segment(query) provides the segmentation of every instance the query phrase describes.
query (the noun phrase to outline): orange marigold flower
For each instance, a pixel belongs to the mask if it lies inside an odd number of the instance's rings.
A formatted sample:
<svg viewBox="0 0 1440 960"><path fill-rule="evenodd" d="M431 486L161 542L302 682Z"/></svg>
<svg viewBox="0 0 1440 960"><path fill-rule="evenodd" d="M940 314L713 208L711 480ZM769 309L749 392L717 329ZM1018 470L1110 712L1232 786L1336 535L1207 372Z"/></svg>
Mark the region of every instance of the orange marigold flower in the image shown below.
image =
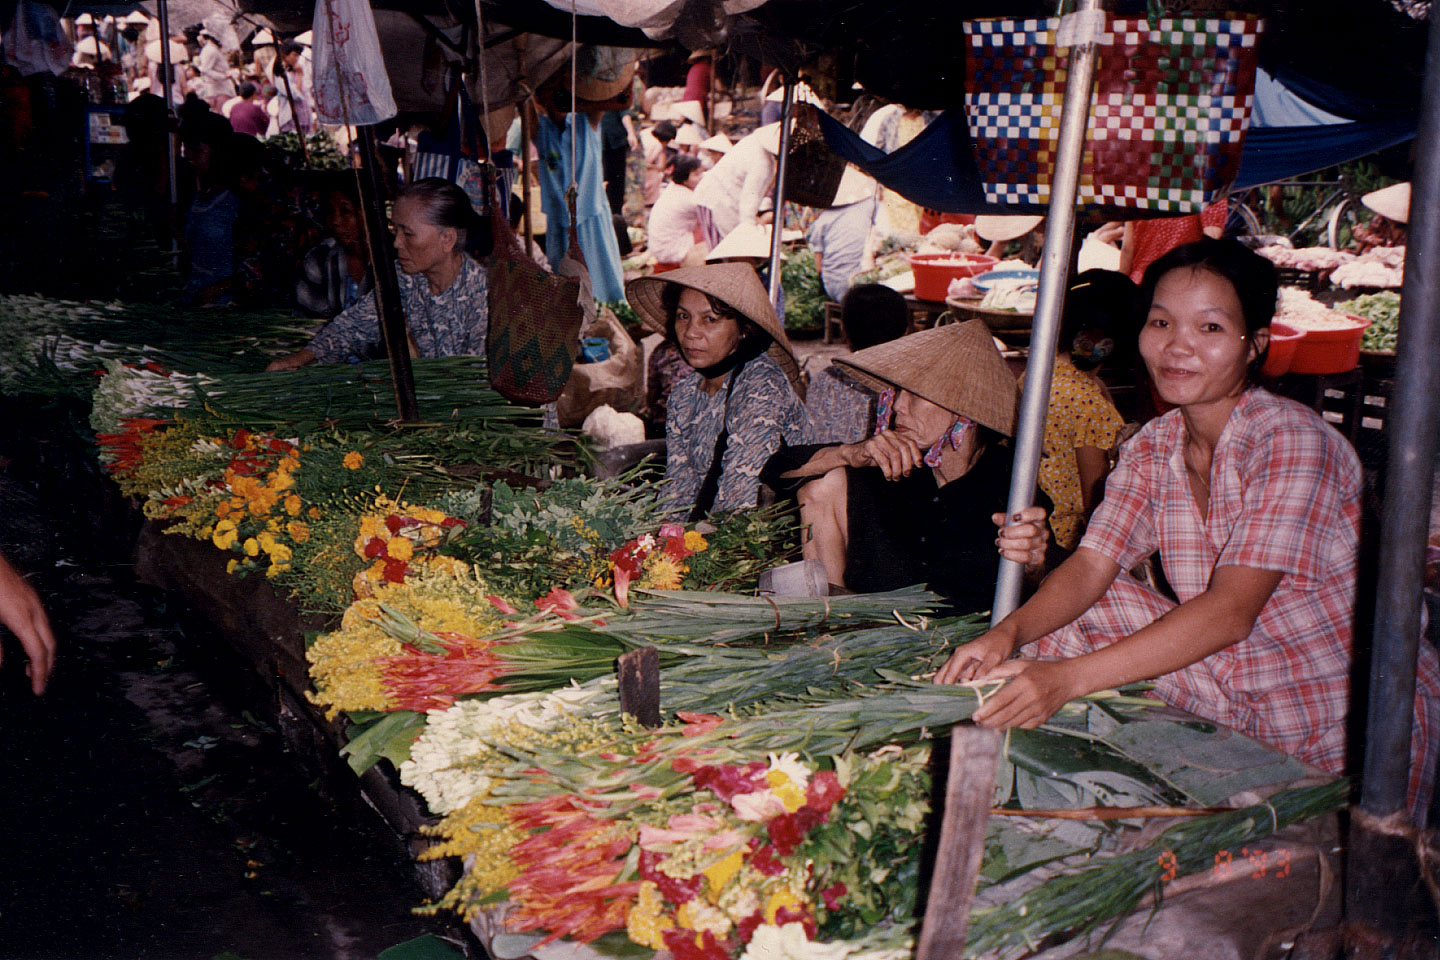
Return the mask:
<svg viewBox="0 0 1440 960"><path fill-rule="evenodd" d="M299 516L303 508L302 502L299 496L294 494L289 494L285 499L284 505L287 513L293 517Z"/></svg>
<svg viewBox="0 0 1440 960"><path fill-rule="evenodd" d="M364 456L357 451L351 451L345 455L342 462L345 468L352 470L356 470L360 469L364 462Z"/></svg>

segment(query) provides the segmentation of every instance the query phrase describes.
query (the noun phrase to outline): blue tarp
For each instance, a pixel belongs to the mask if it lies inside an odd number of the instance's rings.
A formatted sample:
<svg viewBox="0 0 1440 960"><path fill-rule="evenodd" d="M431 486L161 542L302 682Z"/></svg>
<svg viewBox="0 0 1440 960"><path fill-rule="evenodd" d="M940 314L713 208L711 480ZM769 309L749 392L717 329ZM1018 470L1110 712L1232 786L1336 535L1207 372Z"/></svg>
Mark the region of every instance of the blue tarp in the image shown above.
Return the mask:
<svg viewBox="0 0 1440 960"><path fill-rule="evenodd" d="M1272 122L1286 125L1252 126L1246 135L1235 190L1298 176L1365 156L1415 137L1418 121L1414 101L1402 98L1386 103L1360 99L1317 80L1288 73L1274 77L1272 95L1265 100ZM952 213L1044 212L1043 207L1002 207L986 203L962 108L945 111L912 141L888 156L832 118L821 114L821 126L828 144L845 159L856 164L889 189L926 208ZM1366 117L1348 122L1307 124L1304 118Z"/></svg>

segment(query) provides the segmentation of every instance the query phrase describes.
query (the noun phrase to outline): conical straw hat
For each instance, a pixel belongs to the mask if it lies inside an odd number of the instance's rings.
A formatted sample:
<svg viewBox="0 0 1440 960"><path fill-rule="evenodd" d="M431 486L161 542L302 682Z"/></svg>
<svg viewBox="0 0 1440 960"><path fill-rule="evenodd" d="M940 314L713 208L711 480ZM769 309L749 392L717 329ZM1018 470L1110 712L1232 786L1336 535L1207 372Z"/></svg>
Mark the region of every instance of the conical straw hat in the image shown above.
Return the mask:
<svg viewBox="0 0 1440 960"><path fill-rule="evenodd" d="M1411 196L1411 183L1402 182L1365 194L1361 199L1364 205L1385 218L1398 223L1407 223Z"/></svg>
<svg viewBox="0 0 1440 960"><path fill-rule="evenodd" d="M725 263L676 269L660 275L637 278L626 284L627 299L639 315L646 328L663 336L667 333L668 321L662 299L665 287L671 284L698 290L716 298L749 319L773 339L769 354L785 373L794 391L803 398L798 367L791 345L754 268L744 263Z"/></svg>
<svg viewBox="0 0 1440 960"><path fill-rule="evenodd" d="M852 368L859 380L876 389L901 388L1010 437L1014 434L1019 387L982 321L976 319L911 334L846 356L836 357L834 361Z"/></svg>

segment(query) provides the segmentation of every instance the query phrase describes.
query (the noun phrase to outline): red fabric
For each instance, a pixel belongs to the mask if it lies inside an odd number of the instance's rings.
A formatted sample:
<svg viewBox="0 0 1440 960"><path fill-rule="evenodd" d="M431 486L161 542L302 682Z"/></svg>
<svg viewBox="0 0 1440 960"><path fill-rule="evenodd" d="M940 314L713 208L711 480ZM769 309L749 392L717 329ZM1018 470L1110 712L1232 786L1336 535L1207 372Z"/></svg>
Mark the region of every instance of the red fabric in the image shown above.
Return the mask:
<svg viewBox="0 0 1440 960"><path fill-rule="evenodd" d="M652 271L652 275L664 273L678 269L683 265L679 263L666 263L656 262L653 266Z"/></svg>
<svg viewBox="0 0 1440 960"><path fill-rule="evenodd" d="M1226 203L1215 203L1206 207L1197 215L1134 221L1132 228L1135 252L1130 273L1131 280L1138 285L1142 280L1146 267L1176 247L1203 239L1205 228L1224 228L1227 212Z"/></svg>
<svg viewBox="0 0 1440 960"><path fill-rule="evenodd" d="M681 100L697 100L703 103L707 101L711 86L712 68L708 59L699 61L691 65L687 73L684 94Z"/></svg>
<svg viewBox="0 0 1440 960"><path fill-rule="evenodd" d="M1336 774L1343 771L1351 667L1360 516L1361 470L1351 446L1310 409L1255 388L1244 395L1232 413L1213 455L1209 516L1202 521L1191 493L1182 456L1186 428L1178 410L1151 422L1125 446L1080 546L1100 552L1126 571L1158 549L1167 578L1182 604L1205 592L1216 566L1239 566L1285 573L1247 638L1188 667L1156 679L1156 693L1169 704L1225 724ZM1075 657L1135 632L1174 607L1168 599L1122 574L1098 604L1072 624L1038 642L1036 655ZM1434 648L1422 642L1418 676L1410 797L1417 810L1428 804L1440 726L1440 668Z"/></svg>

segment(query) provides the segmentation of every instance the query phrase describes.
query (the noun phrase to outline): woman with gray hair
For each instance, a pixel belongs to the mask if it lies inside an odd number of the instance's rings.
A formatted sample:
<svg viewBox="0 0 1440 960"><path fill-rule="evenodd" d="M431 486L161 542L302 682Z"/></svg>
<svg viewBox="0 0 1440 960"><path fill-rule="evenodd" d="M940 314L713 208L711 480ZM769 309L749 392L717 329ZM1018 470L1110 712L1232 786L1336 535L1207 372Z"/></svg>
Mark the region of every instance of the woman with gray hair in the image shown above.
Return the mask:
<svg viewBox="0 0 1440 960"><path fill-rule="evenodd" d="M428 177L403 188L394 206L392 221L397 261L397 279L413 355L425 358L460 355L485 357L488 325L488 289L485 269L467 252L489 233L486 224L476 215L465 192L449 181ZM268 370L288 370L314 362L329 363L366 358L380 352L382 336L374 297L363 297L321 329L306 348L271 363Z"/></svg>

